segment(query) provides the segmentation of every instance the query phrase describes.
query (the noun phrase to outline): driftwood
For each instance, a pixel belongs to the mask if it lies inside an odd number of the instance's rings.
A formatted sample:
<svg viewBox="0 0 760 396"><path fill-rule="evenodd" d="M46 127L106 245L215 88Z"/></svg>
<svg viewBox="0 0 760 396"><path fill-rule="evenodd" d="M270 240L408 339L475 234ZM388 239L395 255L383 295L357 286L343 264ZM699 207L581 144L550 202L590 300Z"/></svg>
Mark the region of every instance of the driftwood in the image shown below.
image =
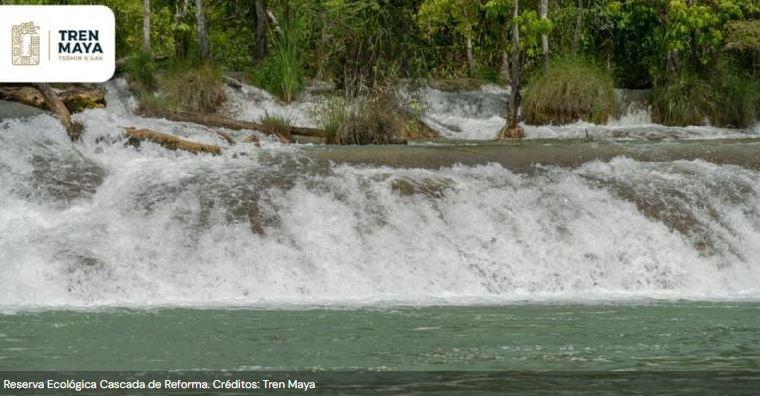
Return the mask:
<svg viewBox="0 0 760 396"><path fill-rule="evenodd" d="M87 108L104 108L106 103L105 98L105 90L101 88L84 87L65 90L55 94L64 104L70 113L75 113L83 110ZM0 99L17 102L45 110L49 110L45 98L38 87L25 85L4 85L0 87Z"/></svg>
<svg viewBox="0 0 760 396"><path fill-rule="evenodd" d="M227 117L215 114L205 114L185 112L175 112L157 113L142 111L141 115L152 117L162 117L172 121L187 122L213 127L217 127L238 130L255 130L270 135L274 135L284 142L289 142L292 135L324 138L326 134L322 130L304 127L268 125L254 122L237 120Z"/></svg>
<svg viewBox="0 0 760 396"><path fill-rule="evenodd" d="M243 86L241 82L231 77L227 76L223 76L223 80L225 83L227 85L234 89L239 90L241 90Z"/></svg>
<svg viewBox="0 0 760 396"><path fill-rule="evenodd" d="M225 140L231 146L236 144L237 143L234 138L230 134L223 131L218 130L214 130L214 132Z"/></svg>
<svg viewBox="0 0 760 396"><path fill-rule="evenodd" d="M210 153L216 155L221 154L221 149L219 146L195 142L183 139L176 136L162 133L146 129L138 129L129 127L124 129L125 134L130 141L149 141L160 145L171 150L181 150L196 153Z"/></svg>
<svg viewBox="0 0 760 396"><path fill-rule="evenodd" d="M44 100L46 107L56 115L66 130L67 133L72 141L76 141L80 138L82 129L81 125L72 122L70 113L68 109L48 84L44 83L33 84L42 96Z"/></svg>

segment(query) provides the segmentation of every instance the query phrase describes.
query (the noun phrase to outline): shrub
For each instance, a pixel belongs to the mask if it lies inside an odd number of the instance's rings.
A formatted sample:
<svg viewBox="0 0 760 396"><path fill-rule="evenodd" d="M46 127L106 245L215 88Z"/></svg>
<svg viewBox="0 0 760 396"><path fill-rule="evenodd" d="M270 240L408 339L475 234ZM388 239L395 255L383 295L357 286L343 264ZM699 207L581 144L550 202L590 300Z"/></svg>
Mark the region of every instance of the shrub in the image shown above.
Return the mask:
<svg viewBox="0 0 760 396"><path fill-rule="evenodd" d="M321 108L317 118L321 128L325 131L328 143L347 145L388 144L399 142L398 136L402 128L384 103L375 97L356 98L351 102L344 98L336 96L328 100Z"/></svg>
<svg viewBox="0 0 760 396"><path fill-rule="evenodd" d="M760 103L760 83L730 63L719 62L705 72L707 77L695 73L685 72L666 81L665 85L652 91L653 116L656 122L673 126L701 125L710 124L723 127L744 128L751 126L758 119L758 103Z"/></svg>
<svg viewBox="0 0 760 396"><path fill-rule="evenodd" d="M565 124L583 120L599 124L604 123L617 112L617 100L614 90L614 83L611 74L588 61L576 58L558 58L552 61L548 73L539 75L532 79L525 89L522 111L528 124Z"/></svg>
<svg viewBox="0 0 760 396"><path fill-rule="evenodd" d="M152 57L148 54L140 52L132 55L127 58L125 65L125 69L127 76L127 81L131 90L136 93L149 92L155 91L157 87L157 82L155 77L156 67Z"/></svg>
<svg viewBox="0 0 760 396"><path fill-rule="evenodd" d="M663 87L656 88L652 93L652 106L653 118L656 122L666 125L673 126L702 125L714 118L717 109L715 103L717 99L716 93L710 85L708 81L696 75L689 73L670 79Z"/></svg>
<svg viewBox="0 0 760 396"><path fill-rule="evenodd" d="M192 61L184 60L172 64L161 84L161 89L164 97L172 99L176 104L176 110L198 112L214 112L226 99L222 77L222 71L220 67L207 61Z"/></svg>

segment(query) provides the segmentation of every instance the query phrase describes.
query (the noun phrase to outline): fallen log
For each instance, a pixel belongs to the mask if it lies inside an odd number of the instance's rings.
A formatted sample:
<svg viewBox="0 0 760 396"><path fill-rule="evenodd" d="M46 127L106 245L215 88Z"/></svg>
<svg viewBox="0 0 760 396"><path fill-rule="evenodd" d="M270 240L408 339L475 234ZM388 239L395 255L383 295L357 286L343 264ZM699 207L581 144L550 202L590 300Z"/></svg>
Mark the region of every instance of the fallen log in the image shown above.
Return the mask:
<svg viewBox="0 0 760 396"><path fill-rule="evenodd" d="M144 116L157 118L162 117L172 121L187 122L213 127L226 128L236 130L255 130L265 134L278 136L281 141L288 142L291 140L291 135L295 135L325 138L324 131L314 128L291 126L287 126L267 125L254 122L237 120L227 117L215 114L205 114L186 112L152 112L143 110L139 113Z"/></svg>
<svg viewBox="0 0 760 396"><path fill-rule="evenodd" d="M214 130L214 132L225 140L231 146L236 144L237 143L234 138L230 134L223 131L218 130Z"/></svg>
<svg viewBox="0 0 760 396"><path fill-rule="evenodd" d="M242 90L243 84L239 81L231 77L227 76L223 76L223 80L225 83L227 85L234 89L238 90Z"/></svg>
<svg viewBox="0 0 760 396"><path fill-rule="evenodd" d="M71 116L68 109L48 84L44 83L38 83L33 85L43 97L46 108L53 112L57 117L65 128L68 135L73 142L80 138L82 130L82 126L71 121Z"/></svg>
<svg viewBox="0 0 760 396"><path fill-rule="evenodd" d="M88 87L89 88L74 88L65 90L55 94L64 104L70 113L76 113L88 108L104 108L106 104L104 89ZM49 110L44 97L37 87L25 85L4 85L0 87L0 99L17 102L45 110Z"/></svg>
<svg viewBox="0 0 760 396"><path fill-rule="evenodd" d="M139 129L131 127L123 128L127 137L131 141L149 141L160 145L170 150L181 150L191 152L196 154L201 153L210 153L216 155L221 154L221 149L219 146L195 142L183 139L176 136L158 132L147 129Z"/></svg>

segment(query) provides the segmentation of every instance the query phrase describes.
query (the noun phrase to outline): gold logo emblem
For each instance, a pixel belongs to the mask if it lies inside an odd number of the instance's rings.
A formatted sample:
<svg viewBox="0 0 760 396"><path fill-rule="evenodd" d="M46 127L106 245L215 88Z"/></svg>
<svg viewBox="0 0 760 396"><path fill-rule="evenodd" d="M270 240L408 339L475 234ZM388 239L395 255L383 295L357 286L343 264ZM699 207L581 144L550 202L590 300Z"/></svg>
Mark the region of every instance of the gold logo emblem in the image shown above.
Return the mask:
<svg viewBox="0 0 760 396"><path fill-rule="evenodd" d="M39 26L35 26L33 22L26 22L19 25L12 26L12 65L38 65L40 62L40 45Z"/></svg>

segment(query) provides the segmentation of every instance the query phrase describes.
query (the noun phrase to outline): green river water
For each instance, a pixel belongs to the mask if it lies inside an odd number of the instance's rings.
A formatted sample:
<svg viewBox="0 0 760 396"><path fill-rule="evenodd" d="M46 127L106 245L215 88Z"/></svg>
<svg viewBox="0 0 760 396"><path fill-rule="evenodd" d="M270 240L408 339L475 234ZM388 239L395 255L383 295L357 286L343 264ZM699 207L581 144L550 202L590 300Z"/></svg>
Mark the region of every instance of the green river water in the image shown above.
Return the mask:
<svg viewBox="0 0 760 396"><path fill-rule="evenodd" d="M121 309L98 311L42 311L0 316L0 370L129 371L144 372L168 370L193 371L272 371L293 370L317 377L318 392L347 394L440 392L444 394L475 391L497 394L509 387L526 392L563 389L568 392L605 391L700 393L726 392L751 394L760 376L760 304L729 302L655 302L647 303L583 304L520 304L496 306L270 309Z"/></svg>

